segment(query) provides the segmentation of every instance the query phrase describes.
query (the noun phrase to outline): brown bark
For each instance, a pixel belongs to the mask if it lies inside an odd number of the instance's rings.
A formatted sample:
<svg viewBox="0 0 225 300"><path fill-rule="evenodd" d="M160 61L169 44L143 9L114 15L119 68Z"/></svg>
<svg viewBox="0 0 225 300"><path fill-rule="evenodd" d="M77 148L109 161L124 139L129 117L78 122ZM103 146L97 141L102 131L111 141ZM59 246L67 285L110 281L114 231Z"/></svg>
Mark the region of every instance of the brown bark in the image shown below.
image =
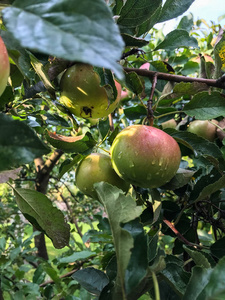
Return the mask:
<svg viewBox="0 0 225 300"><path fill-rule="evenodd" d="M39 192L46 194L47 192L48 185L51 171L63 153L61 150L57 150L45 161L44 162L43 158L38 158L34 161L36 169L37 174L36 177L36 182L35 189ZM48 260L48 255L45 241L45 237L44 233L40 233L39 235L35 236L34 240L35 242L35 246L38 250L37 256L43 258L44 260Z"/></svg>
<svg viewBox="0 0 225 300"><path fill-rule="evenodd" d="M136 72L138 75L146 77L153 78L157 73L157 78L160 79L175 82L196 82L203 83L209 86L220 88L225 88L225 77L222 77L216 80L214 79L196 78L188 77L166 73L152 71L144 69L132 68L128 68L124 67L125 72Z"/></svg>

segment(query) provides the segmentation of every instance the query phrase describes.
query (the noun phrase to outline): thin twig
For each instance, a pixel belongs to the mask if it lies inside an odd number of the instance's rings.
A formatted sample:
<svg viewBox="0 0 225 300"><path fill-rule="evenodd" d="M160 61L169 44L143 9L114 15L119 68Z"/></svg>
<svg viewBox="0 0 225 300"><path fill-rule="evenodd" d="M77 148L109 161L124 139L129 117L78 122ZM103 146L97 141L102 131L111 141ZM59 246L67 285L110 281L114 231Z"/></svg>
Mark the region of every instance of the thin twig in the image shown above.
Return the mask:
<svg viewBox="0 0 225 300"><path fill-rule="evenodd" d="M114 126L112 114L109 114L108 116L109 120L110 130L111 131L113 132L114 130Z"/></svg>
<svg viewBox="0 0 225 300"><path fill-rule="evenodd" d="M163 222L176 234L177 238L183 242L187 245L195 248L202 249L203 247L203 246L190 242L179 232L171 222L166 219L163 219Z"/></svg>
<svg viewBox="0 0 225 300"><path fill-rule="evenodd" d="M69 277L81 268L82 265L86 262L88 261L84 261L80 263L78 267L78 268L75 269L65 274L60 276L61 279L68 277ZM44 287L49 284L53 284L56 282L53 280L49 280L39 285L39 287Z"/></svg>
<svg viewBox="0 0 225 300"><path fill-rule="evenodd" d="M184 76L171 74L167 73L157 72L157 78L169 81L178 82L196 82L203 83L209 86L216 87L224 89L225 87L225 77L222 77L216 80L212 79L198 78L186 77ZM146 77L153 78L155 74L155 71L152 71L144 69L132 68L128 68L124 67L124 71L129 72L136 72L138 75Z"/></svg>

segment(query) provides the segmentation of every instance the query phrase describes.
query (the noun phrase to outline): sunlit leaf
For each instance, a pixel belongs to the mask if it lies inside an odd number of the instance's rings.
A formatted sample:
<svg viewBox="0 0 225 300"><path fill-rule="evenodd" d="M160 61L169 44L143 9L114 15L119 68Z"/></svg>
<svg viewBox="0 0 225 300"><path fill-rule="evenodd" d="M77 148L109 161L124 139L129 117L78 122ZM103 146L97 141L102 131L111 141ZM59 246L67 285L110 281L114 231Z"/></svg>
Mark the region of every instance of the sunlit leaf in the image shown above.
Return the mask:
<svg viewBox="0 0 225 300"><path fill-rule="evenodd" d="M25 217L33 224L35 228L44 232L52 241L54 246L59 249L64 247L68 245L70 236L70 227L65 221L63 213L59 209L55 207L49 199L43 194L34 190L18 188L19 189L14 189L16 200L19 208Z"/></svg>
<svg viewBox="0 0 225 300"><path fill-rule="evenodd" d="M198 47L198 43L196 39L194 37L190 37L187 31L182 29L177 29L173 31L172 31L166 35L165 39L158 45L156 47L154 50L155 51L160 49L171 50L175 50L176 48L180 48L184 47L187 48L192 47L196 48Z"/></svg>
<svg viewBox="0 0 225 300"><path fill-rule="evenodd" d="M81 2L78 0L38 0L17 0L12 4L14 5L3 10L3 17L7 28L20 43L23 47L69 60L82 62L101 67L112 69L118 77L122 78L122 69L117 62L120 58L124 45L117 26L114 21L110 10L102 0L86 0Z"/></svg>
<svg viewBox="0 0 225 300"><path fill-rule="evenodd" d="M191 116L195 116L196 119L205 120L207 120L219 117L225 115L225 98L221 96L219 92L213 92L210 94L207 92L200 92L193 97L191 101L186 104L183 109L185 113L186 113Z"/></svg>

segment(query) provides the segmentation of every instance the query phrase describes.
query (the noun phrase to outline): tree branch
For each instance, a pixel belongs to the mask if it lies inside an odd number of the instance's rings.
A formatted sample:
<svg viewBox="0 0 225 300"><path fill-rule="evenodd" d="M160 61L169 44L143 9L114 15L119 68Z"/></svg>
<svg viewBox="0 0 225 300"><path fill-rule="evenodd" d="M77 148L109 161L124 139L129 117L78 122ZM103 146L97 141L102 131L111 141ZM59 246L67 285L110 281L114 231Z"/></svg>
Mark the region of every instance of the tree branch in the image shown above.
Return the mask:
<svg viewBox="0 0 225 300"><path fill-rule="evenodd" d="M209 86L225 89L225 77L223 76L216 80L212 79L199 78L195 78L178 75L171 74L167 73L158 72L147 70L146 69L130 68L124 67L124 71L128 72L136 72L138 75L146 77L153 78L157 72L157 77L159 79L176 82L196 82L203 83Z"/></svg>
<svg viewBox="0 0 225 300"><path fill-rule="evenodd" d="M171 222L166 219L163 219L163 222L174 232L178 239L184 243L188 246L194 247L195 248L202 249L203 247L201 245L195 244L191 242L188 241L175 227Z"/></svg>

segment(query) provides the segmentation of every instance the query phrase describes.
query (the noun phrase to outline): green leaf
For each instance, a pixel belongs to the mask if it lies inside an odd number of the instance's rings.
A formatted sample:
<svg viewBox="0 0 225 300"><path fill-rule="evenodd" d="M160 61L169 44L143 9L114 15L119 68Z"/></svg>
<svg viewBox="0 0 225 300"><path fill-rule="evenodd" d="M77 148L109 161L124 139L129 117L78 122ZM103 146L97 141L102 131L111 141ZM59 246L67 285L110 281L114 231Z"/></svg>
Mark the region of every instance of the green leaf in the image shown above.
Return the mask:
<svg viewBox="0 0 225 300"><path fill-rule="evenodd" d="M79 136L71 137L64 136L49 132L46 134L46 138L51 145L56 148L68 153L83 153L87 151L92 149L96 144L96 142L93 138L91 134L91 133L88 132L84 135Z"/></svg>
<svg viewBox="0 0 225 300"><path fill-rule="evenodd" d="M147 109L142 105L135 105L137 106L132 106L124 109L124 113L127 118L131 120L136 120L140 118L146 117L147 115Z"/></svg>
<svg viewBox="0 0 225 300"><path fill-rule="evenodd" d="M211 265L205 256L200 252L196 250L194 250L184 245L183 247L185 250L193 260L196 265L200 267L207 268L211 268Z"/></svg>
<svg viewBox="0 0 225 300"><path fill-rule="evenodd" d="M187 48L192 47L196 48L198 47L198 43L196 39L194 37L190 37L187 31L185 30L180 29L176 29L167 34L165 38L154 50L155 51L160 49L171 50L175 50L176 48L180 48L184 47Z"/></svg>
<svg viewBox="0 0 225 300"><path fill-rule="evenodd" d="M141 93L143 91L143 87L144 88L140 78L135 72L131 72L127 73L125 71L125 84L127 88L137 95Z"/></svg>
<svg viewBox="0 0 225 300"><path fill-rule="evenodd" d="M109 104L113 103L114 101L117 97L117 91L113 75L111 71L107 69L96 67L94 67L94 71L99 75L100 79L100 86L104 87L108 97Z"/></svg>
<svg viewBox="0 0 225 300"><path fill-rule="evenodd" d="M131 255L130 260L125 273L125 287L127 295L132 294L137 287L146 276L148 272L148 252L147 237L145 233L142 225L140 224L138 218L132 221L123 225L122 224L122 228L130 233L134 240L134 246L131 251Z"/></svg>
<svg viewBox="0 0 225 300"><path fill-rule="evenodd" d="M186 104L183 109L185 113L186 113L190 116L195 116L196 119L205 120L207 120L221 116L225 115L225 102L224 97L221 96L219 92L213 92L210 94L207 92L200 92L193 97L191 101Z"/></svg>
<svg viewBox="0 0 225 300"><path fill-rule="evenodd" d="M0 110L4 110L6 104L13 101L14 99L13 91L11 86L6 86L6 87L3 93L1 94L0 99Z"/></svg>
<svg viewBox="0 0 225 300"><path fill-rule="evenodd" d="M225 257L223 257L217 264L216 266L211 273L209 280L209 281L200 294L197 298L197 300L221 300L225 299L225 288L224 284L225 280L225 271L224 273L225 267Z"/></svg>
<svg viewBox="0 0 225 300"><path fill-rule="evenodd" d="M152 1L146 0L139 1L135 0L127 0L125 4L122 8L120 12L120 16L117 22L117 23L121 28L125 27L126 28L133 28L143 23L147 20L151 18L151 17L159 6L161 5L162 1L163 0L156 0Z"/></svg>
<svg viewBox="0 0 225 300"><path fill-rule="evenodd" d="M140 36L150 31L154 25L158 22L160 15L162 7L162 2L155 11L148 20L147 20L143 23L139 25L136 29L136 35L139 36Z"/></svg>
<svg viewBox="0 0 225 300"><path fill-rule="evenodd" d="M31 63L35 71L43 83L45 87L50 93L54 95L54 87L51 82L48 75L44 69L44 67L42 63L31 53L30 54Z"/></svg>
<svg viewBox="0 0 225 300"><path fill-rule="evenodd" d="M208 90L209 87L206 84L197 82L187 83L189 82L180 82L175 85L173 91L174 93L178 93L182 95L186 95L190 96L196 94L197 92L201 92L205 90Z"/></svg>
<svg viewBox="0 0 225 300"><path fill-rule="evenodd" d="M114 21L110 10L103 0L86 0L81 2L80 0L38 0L16 0L12 6L3 10L3 18L7 28L20 43L22 47L69 60L81 62L113 70L118 77L122 80L123 75L121 66L116 61L120 59L124 44L117 26Z"/></svg>
<svg viewBox="0 0 225 300"><path fill-rule="evenodd" d="M193 16L190 12L187 16L182 17L182 18L179 23L177 27L177 29L183 29L189 32L192 28L193 24L194 26L193 20Z"/></svg>
<svg viewBox="0 0 225 300"><path fill-rule="evenodd" d="M184 131L178 131L174 129L168 128L164 130L166 132L173 137L179 142L177 143L181 143L190 148L195 154L199 156L203 156L207 157L208 156L217 159L222 159L222 154L218 146L214 143L208 141L190 132Z"/></svg>
<svg viewBox="0 0 225 300"><path fill-rule="evenodd" d="M167 0L164 5L161 12L161 16L159 21L157 22L163 22L177 17L183 14L191 5L194 1L195 0Z"/></svg>
<svg viewBox="0 0 225 300"><path fill-rule="evenodd" d="M126 47L138 47L140 48L146 46L149 42L143 39L134 37L128 34L122 34L122 37L125 43Z"/></svg>
<svg viewBox="0 0 225 300"><path fill-rule="evenodd" d="M97 127L99 131L99 133L101 140L104 140L110 133L110 129L109 118L104 119L106 120L99 120L98 126Z"/></svg>
<svg viewBox="0 0 225 300"><path fill-rule="evenodd" d="M83 155L79 154L77 154L72 160L68 159L65 160L60 167L59 171L58 180L60 180L65 173L66 173L78 163L83 157Z"/></svg>
<svg viewBox="0 0 225 300"><path fill-rule="evenodd" d="M158 244L158 234L156 234L150 239L149 244L149 248L148 246L149 250L148 249L149 253L149 258L148 256L149 262L152 262L154 258L155 258L157 254Z"/></svg>
<svg viewBox="0 0 225 300"><path fill-rule="evenodd" d="M30 80L34 80L35 78L35 74L33 71L31 67L30 58L28 53L25 49L20 46L19 41L15 39L11 33L7 31L1 31L1 37L3 38L4 42L5 43L10 57L14 62L17 66L21 73Z"/></svg>
<svg viewBox="0 0 225 300"><path fill-rule="evenodd" d="M216 174L214 175L212 171L209 175L206 175L202 177L196 183L190 195L190 200L193 201L200 201L205 199L212 194L217 191L225 187L225 176L220 176L222 175Z"/></svg>
<svg viewBox="0 0 225 300"><path fill-rule="evenodd" d="M114 244L116 252L117 260L117 266L118 270L116 282L116 293L118 297L122 295L122 291L124 287L125 272L127 268L131 255L131 250L134 244L133 238L129 232L121 228L120 224L129 222L139 217L142 211L142 208L137 206L133 198L129 195L125 196L121 190L107 183L101 182L94 185L97 192L99 199L103 204L107 213L113 237Z"/></svg>
<svg viewBox="0 0 225 300"><path fill-rule="evenodd" d="M49 153L49 150L45 144L41 141L33 130L24 122L17 120L15 120L7 115L3 114L0 114L0 129L1 127L0 136L0 160L1 162L0 167L0 171L7 170L20 166L23 164L30 163L36 158Z"/></svg>
<svg viewBox="0 0 225 300"><path fill-rule="evenodd" d="M82 287L89 291L89 292L99 296L104 287L109 283L109 280L105 273L99 270L92 267L87 268L82 270L79 270L72 275L72 278L76 280L80 283Z"/></svg>
<svg viewBox="0 0 225 300"><path fill-rule="evenodd" d="M186 286L189 280L190 274L184 271L182 267L175 263L167 263L167 264L165 269L161 271L161 273L163 276L175 290L180 296L184 294L186 289Z"/></svg>
<svg viewBox="0 0 225 300"><path fill-rule="evenodd" d="M210 250L212 254L213 255L219 259L223 257L224 255L225 257L225 246L224 248L225 242L225 237L222 238L218 240L212 245L211 244Z"/></svg>
<svg viewBox="0 0 225 300"><path fill-rule="evenodd" d="M57 126L70 127L70 126L66 120L58 115L59 114L55 114L45 113L46 114L42 115L42 118L45 120L46 124L53 125L53 126Z"/></svg>
<svg viewBox="0 0 225 300"><path fill-rule="evenodd" d="M158 201L154 199L154 204L152 205L153 211L153 220L151 224L152 225L157 222L160 216L162 206L162 202L160 201Z"/></svg>
<svg viewBox="0 0 225 300"><path fill-rule="evenodd" d="M114 15L119 15L121 10L123 6L123 0L115 0L115 6L113 7L113 11Z"/></svg>
<svg viewBox="0 0 225 300"><path fill-rule="evenodd" d="M183 67L180 71L182 75L187 76L187 75L192 74L199 71L199 64L197 62L189 61L183 66Z"/></svg>
<svg viewBox="0 0 225 300"><path fill-rule="evenodd" d="M186 291L183 298L181 299L186 300L197 300L199 295L207 284L208 284L210 276L212 272L212 269L208 269L202 268L198 266L196 266L192 268L192 272L190 280L187 286ZM207 298L203 299L206 300L206 299Z"/></svg>
<svg viewBox="0 0 225 300"><path fill-rule="evenodd" d="M19 208L26 218L39 230L43 231L52 241L55 248L59 249L64 247L69 244L70 232L70 227L65 221L63 213L60 210L53 206L51 201L43 194L33 190L19 188L14 190L17 204Z"/></svg>
<svg viewBox="0 0 225 300"><path fill-rule="evenodd" d="M84 260L90 257L95 255L95 253L91 251L87 250L83 250L85 251L75 252L71 255L60 258L57 261L60 263L64 263L68 264L69 263L73 263L77 261L78 260Z"/></svg>
<svg viewBox="0 0 225 300"><path fill-rule="evenodd" d="M191 179L194 175L195 172L193 171L188 170L179 168L176 174L169 183L163 186L162 188L165 189L175 190L180 188L187 184Z"/></svg>

